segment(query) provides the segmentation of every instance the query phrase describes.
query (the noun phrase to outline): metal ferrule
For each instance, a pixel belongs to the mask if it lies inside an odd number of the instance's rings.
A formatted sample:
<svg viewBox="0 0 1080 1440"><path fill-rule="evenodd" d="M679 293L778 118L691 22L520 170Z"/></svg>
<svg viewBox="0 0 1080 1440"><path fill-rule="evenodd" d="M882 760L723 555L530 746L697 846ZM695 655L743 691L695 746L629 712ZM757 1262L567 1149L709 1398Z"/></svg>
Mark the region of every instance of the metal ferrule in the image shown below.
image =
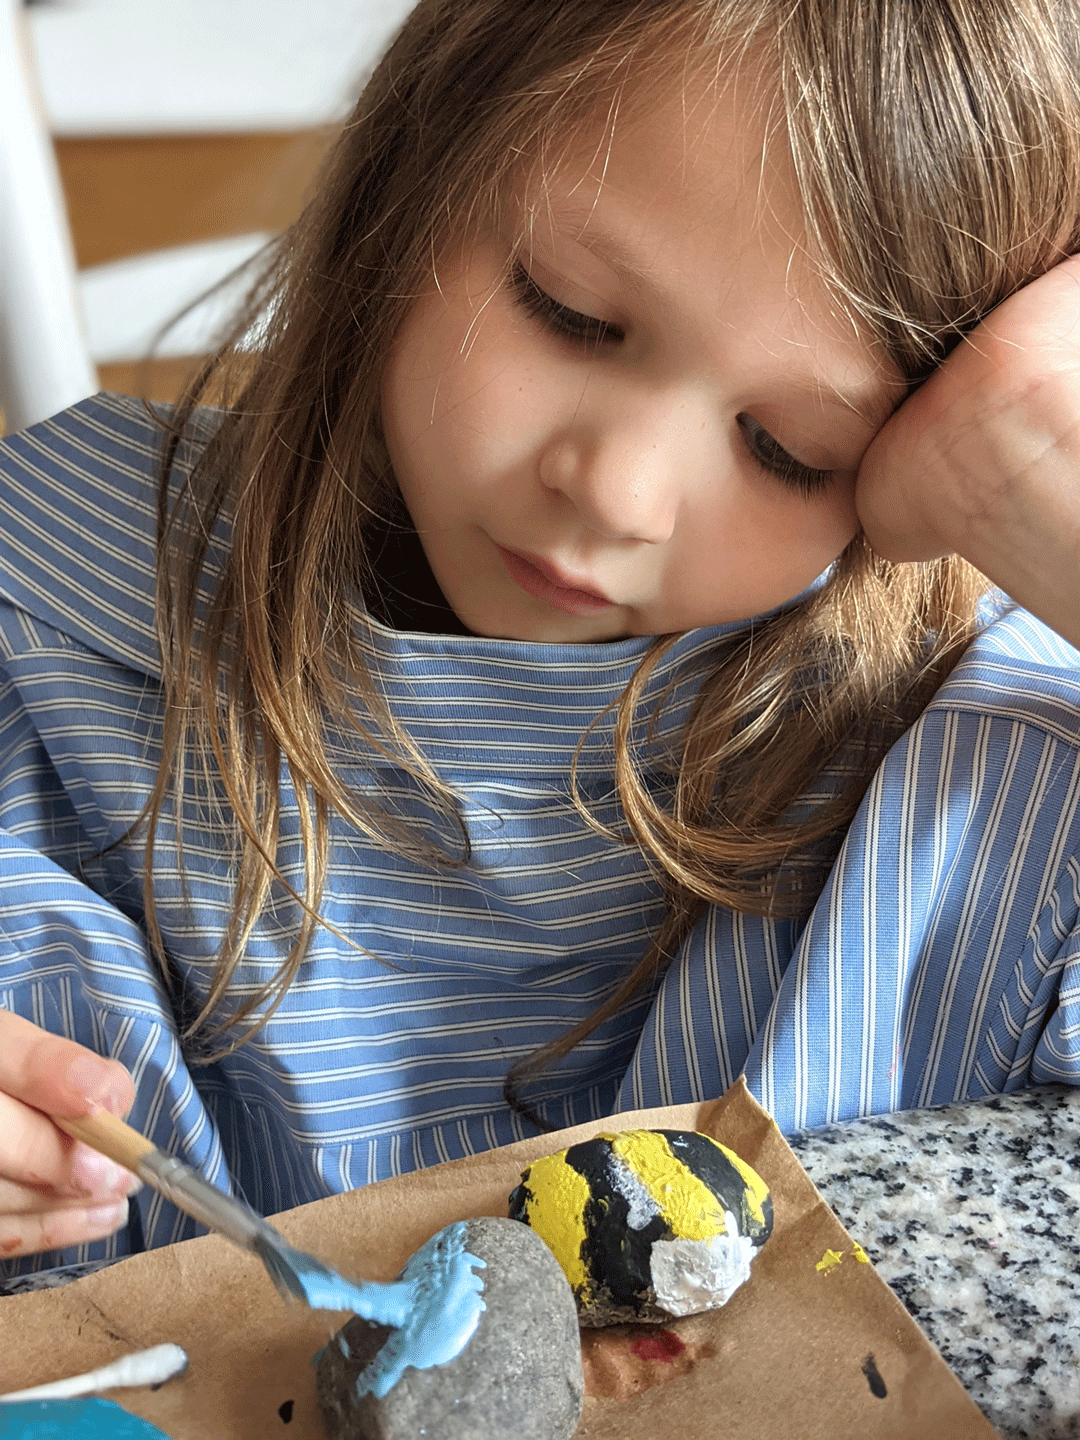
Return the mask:
<svg viewBox="0 0 1080 1440"><path fill-rule="evenodd" d="M138 1170L141 1178L186 1213L243 1248L255 1251L257 1238L283 1244L282 1237L245 1203L227 1195L205 1180L193 1169L176 1158L154 1150L140 1160Z"/></svg>

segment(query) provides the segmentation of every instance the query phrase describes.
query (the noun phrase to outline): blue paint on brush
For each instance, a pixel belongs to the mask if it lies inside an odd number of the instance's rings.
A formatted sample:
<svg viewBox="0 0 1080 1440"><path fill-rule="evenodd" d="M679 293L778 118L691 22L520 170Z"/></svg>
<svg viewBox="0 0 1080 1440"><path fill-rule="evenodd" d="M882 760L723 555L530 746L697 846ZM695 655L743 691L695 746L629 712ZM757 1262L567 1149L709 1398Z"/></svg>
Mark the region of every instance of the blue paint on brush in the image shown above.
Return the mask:
<svg viewBox="0 0 1080 1440"><path fill-rule="evenodd" d="M437 1233L406 1263L400 1283L408 1284L412 1298L408 1314L356 1380L357 1398L369 1393L380 1399L392 1389L408 1366L420 1370L450 1362L466 1347L486 1307L482 1297L483 1280L474 1270L486 1268L486 1262L465 1250L466 1225L458 1221Z"/></svg>
<svg viewBox="0 0 1080 1440"><path fill-rule="evenodd" d="M257 1236L253 1247L277 1285L313 1309L349 1310L365 1319L397 1328L405 1323L412 1307L413 1286L403 1279L392 1283L350 1281L309 1255L294 1249L275 1237L272 1245Z"/></svg>
<svg viewBox="0 0 1080 1440"><path fill-rule="evenodd" d="M0 1405L0 1440L168 1440L167 1436L155 1426L110 1401L98 1398L83 1398L78 1400L16 1402Z"/></svg>

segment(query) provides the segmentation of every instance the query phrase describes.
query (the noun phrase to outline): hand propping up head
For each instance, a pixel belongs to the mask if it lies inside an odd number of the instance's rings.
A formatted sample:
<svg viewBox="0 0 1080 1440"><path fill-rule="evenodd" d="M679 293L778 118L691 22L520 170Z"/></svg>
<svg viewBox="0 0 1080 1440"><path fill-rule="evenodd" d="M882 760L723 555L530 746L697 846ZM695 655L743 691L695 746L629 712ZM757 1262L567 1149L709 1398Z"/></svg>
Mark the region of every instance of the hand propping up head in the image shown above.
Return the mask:
<svg viewBox="0 0 1080 1440"><path fill-rule="evenodd" d="M857 503L861 523L873 548L890 560L917 560L956 551L1075 646L1080 642L1080 256L1072 256L1006 299L953 351L939 369L897 410L871 443L858 472Z"/></svg>

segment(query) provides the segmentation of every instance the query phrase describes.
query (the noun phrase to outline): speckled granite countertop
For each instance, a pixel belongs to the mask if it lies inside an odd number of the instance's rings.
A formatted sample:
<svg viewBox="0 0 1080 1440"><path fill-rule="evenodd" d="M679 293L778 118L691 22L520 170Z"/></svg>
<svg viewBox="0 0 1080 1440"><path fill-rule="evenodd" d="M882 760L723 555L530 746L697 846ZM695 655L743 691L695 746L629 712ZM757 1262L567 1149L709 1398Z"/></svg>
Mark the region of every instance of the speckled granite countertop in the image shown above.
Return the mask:
<svg viewBox="0 0 1080 1440"><path fill-rule="evenodd" d="M1080 1090L1054 1086L988 1100L859 1121L803 1133L790 1143L815 1184L1005 1440L1069 1440L1080 1435Z"/></svg>

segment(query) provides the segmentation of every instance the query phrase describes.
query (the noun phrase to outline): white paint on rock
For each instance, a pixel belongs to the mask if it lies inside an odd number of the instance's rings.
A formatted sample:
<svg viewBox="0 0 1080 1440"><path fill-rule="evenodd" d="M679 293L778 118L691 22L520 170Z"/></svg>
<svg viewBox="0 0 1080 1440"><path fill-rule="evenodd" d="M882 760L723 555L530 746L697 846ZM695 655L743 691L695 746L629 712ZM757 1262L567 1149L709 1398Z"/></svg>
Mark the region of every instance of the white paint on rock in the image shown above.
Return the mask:
<svg viewBox="0 0 1080 1440"><path fill-rule="evenodd" d="M749 1279L754 1247L750 1239L740 1234L733 1214L725 1212L726 1232L703 1240L678 1239L654 1242L651 1253L651 1275L657 1305L673 1316L684 1316L723 1306L739 1286Z"/></svg>

